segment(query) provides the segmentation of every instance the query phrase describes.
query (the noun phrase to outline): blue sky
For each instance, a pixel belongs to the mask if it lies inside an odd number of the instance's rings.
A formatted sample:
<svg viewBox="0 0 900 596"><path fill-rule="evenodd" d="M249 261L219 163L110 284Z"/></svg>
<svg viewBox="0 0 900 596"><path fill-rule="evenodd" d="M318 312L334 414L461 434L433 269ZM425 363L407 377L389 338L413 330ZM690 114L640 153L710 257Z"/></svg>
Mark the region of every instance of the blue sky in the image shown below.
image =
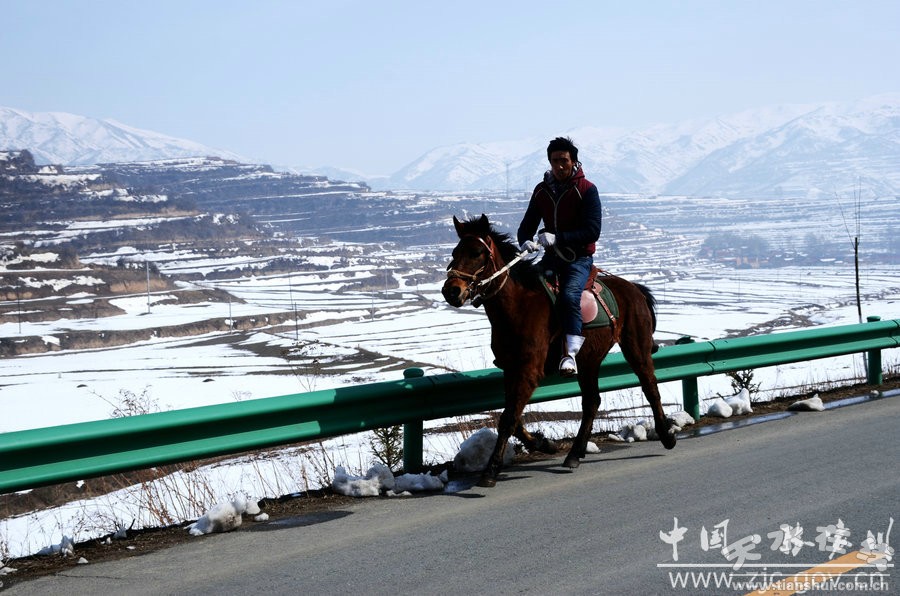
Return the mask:
<svg viewBox="0 0 900 596"><path fill-rule="evenodd" d="M462 142L487 142L553 135L578 127L634 127L730 113L777 104L850 100L900 90L900 2L856 0L657 1L445 2L156 0L0 1L4 22L0 32L0 105L30 111L58 111L103 118L226 149L254 159L282 165L346 167L368 175L392 173L432 148Z"/></svg>

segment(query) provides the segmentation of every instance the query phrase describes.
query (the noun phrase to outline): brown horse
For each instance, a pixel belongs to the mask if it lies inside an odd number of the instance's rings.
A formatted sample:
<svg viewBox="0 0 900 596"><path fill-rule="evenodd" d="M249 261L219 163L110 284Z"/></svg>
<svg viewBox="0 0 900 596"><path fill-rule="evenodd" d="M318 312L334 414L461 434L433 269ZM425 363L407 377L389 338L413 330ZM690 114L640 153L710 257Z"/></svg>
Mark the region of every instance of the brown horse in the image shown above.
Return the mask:
<svg viewBox="0 0 900 596"><path fill-rule="evenodd" d="M504 371L505 406L497 425L498 441L479 482L480 486L495 486L508 439L514 434L530 451L556 452L556 446L541 435L528 433L522 422L523 410L547 370L555 370L557 358L547 359L561 332L551 302L542 286L537 264L517 263L505 270L506 265L516 260L518 249L508 236L493 230L486 215L463 222L452 218L460 241L454 249L442 292L445 299L452 306L461 307L468 301L483 304L491 326L491 345L496 365ZM656 326L655 300L648 288L608 274L601 281L614 293L619 309L619 317L613 326L585 329L585 343L577 355L578 382L582 395L582 418L580 428L563 465L572 469L577 468L586 451L586 447L601 400L598 385L599 369L602 361L617 340L625 358L639 378L642 389L652 409L657 435L668 450L675 446L676 438L663 411L651 356L654 346L652 335Z"/></svg>

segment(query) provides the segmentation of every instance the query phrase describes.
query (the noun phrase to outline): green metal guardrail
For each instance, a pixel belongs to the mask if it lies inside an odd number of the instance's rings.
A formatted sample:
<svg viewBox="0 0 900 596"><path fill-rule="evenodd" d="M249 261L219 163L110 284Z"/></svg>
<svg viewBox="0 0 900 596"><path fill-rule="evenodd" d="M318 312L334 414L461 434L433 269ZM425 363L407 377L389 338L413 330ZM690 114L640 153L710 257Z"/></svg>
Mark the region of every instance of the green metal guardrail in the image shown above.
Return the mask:
<svg viewBox="0 0 900 596"><path fill-rule="evenodd" d="M502 373L498 368L421 377L411 368L406 379L114 419L73 424L0 434L0 493L184 461L325 438L405 423L405 469L412 470L422 467L422 421L487 411L503 407ZM861 352L869 353L868 382L881 384L881 349L900 347L900 320L881 321L872 316L869 323L663 347L654 357L659 382L682 380L687 410L699 417L696 395L696 377ZM606 391L638 386L638 380L620 353L611 354L601 367L600 389ZM579 395L577 383L558 377L548 377L536 391L531 401L541 402Z"/></svg>

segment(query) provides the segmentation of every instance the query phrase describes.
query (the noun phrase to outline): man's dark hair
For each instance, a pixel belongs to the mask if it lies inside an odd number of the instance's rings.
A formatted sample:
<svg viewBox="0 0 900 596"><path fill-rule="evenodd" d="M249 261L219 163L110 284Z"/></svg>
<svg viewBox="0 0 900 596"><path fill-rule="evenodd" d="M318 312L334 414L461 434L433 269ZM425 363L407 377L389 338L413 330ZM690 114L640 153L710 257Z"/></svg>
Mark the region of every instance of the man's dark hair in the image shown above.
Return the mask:
<svg viewBox="0 0 900 596"><path fill-rule="evenodd" d="M568 137L557 137L549 143L547 150L547 156L549 161L552 153L556 151L568 151L573 162L578 162L578 150L571 139Z"/></svg>

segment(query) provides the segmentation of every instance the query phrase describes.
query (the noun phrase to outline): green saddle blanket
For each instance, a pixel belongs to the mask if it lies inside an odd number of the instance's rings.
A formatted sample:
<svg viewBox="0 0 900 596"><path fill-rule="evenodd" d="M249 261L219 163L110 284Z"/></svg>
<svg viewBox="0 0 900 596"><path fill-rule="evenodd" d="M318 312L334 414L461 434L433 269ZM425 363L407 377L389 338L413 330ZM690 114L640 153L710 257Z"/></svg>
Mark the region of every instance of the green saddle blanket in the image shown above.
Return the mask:
<svg viewBox="0 0 900 596"><path fill-rule="evenodd" d="M597 278L597 273L593 271L582 294L581 306L584 328L593 328L611 326L611 321L607 310L618 320L619 312L617 303L611 290ZM551 303L555 305L557 294L555 286L542 276L542 284L550 299Z"/></svg>

